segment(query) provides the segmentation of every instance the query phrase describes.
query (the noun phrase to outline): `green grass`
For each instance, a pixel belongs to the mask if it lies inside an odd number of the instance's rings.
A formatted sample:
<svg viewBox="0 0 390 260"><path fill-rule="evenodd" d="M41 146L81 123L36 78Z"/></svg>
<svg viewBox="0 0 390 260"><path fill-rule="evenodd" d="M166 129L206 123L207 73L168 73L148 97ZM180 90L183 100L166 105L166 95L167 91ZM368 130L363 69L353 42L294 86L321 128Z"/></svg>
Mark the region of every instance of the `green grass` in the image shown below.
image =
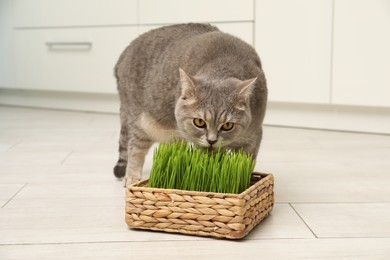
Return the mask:
<svg viewBox="0 0 390 260"><path fill-rule="evenodd" d="M251 175L254 169L255 163L250 155L242 151L234 152L221 152L223 151L210 152L202 150L196 147L190 147L185 141L176 141L169 144L161 144L154 150L153 164L149 180L149 187L198 191L225 193L240 193L250 186Z"/></svg>

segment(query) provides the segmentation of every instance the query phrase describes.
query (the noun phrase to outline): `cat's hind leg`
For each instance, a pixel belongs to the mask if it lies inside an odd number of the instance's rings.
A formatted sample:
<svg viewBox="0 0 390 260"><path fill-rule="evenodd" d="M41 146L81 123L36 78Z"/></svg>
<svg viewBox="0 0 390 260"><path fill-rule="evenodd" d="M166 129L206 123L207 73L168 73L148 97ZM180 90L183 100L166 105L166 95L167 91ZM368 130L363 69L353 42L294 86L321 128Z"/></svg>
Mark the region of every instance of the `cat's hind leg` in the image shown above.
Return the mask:
<svg viewBox="0 0 390 260"><path fill-rule="evenodd" d="M127 123L125 119L121 117L121 128L119 142L119 158L113 171L115 176L119 179L121 179L126 176L126 171L128 156L128 136Z"/></svg>
<svg viewBox="0 0 390 260"><path fill-rule="evenodd" d="M145 159L145 157L153 143L150 139L139 130L133 129L134 130L128 133L129 137L127 148L127 163L125 181L125 186L129 185L140 180L142 175L142 171Z"/></svg>

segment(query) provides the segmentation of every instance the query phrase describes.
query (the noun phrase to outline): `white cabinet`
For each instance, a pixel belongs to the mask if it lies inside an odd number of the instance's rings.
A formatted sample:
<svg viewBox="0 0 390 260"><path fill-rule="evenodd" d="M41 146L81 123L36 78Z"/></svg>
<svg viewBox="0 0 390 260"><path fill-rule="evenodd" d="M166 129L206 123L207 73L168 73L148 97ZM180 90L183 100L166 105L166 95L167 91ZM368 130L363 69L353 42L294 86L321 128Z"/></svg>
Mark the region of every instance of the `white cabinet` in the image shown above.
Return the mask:
<svg viewBox="0 0 390 260"><path fill-rule="evenodd" d="M167 24L189 22L213 22L240 21L240 22L253 20L253 0L172 0L139 0L139 20L140 24Z"/></svg>
<svg viewBox="0 0 390 260"><path fill-rule="evenodd" d="M12 32L12 9L11 0L0 0L0 87L8 87L13 85L13 70L14 68L12 55L13 51L12 36L11 38Z"/></svg>
<svg viewBox="0 0 390 260"><path fill-rule="evenodd" d="M138 19L137 12L137 0L13 0L14 10L14 27L19 28L36 28L59 27L70 27L108 25L121 25L136 24Z"/></svg>
<svg viewBox="0 0 390 260"><path fill-rule="evenodd" d="M336 104L349 105L379 106L390 107L390 0L335 0L334 28L334 42L333 75L332 102Z"/></svg>
<svg viewBox="0 0 390 260"><path fill-rule="evenodd" d="M270 101L313 103L320 103L325 104L329 103L330 97L331 50L332 0L256 0L256 9L255 46L262 60L264 69L268 84Z"/></svg>
<svg viewBox="0 0 390 260"><path fill-rule="evenodd" d="M106 93L116 93L116 87L114 75L114 66L120 54L123 50L137 35L137 28L133 27L103 27L100 28L45 29L37 30L15 30L14 33L15 52L14 57L17 68L15 71L14 87L26 89L64 91L83 92Z"/></svg>
<svg viewBox="0 0 390 260"><path fill-rule="evenodd" d="M211 1L207 0L139 0L139 13L140 33L165 25L181 23L198 22L210 23L218 27L221 31L229 33L242 39L253 46L254 11L253 13L254 0L215 0Z"/></svg>

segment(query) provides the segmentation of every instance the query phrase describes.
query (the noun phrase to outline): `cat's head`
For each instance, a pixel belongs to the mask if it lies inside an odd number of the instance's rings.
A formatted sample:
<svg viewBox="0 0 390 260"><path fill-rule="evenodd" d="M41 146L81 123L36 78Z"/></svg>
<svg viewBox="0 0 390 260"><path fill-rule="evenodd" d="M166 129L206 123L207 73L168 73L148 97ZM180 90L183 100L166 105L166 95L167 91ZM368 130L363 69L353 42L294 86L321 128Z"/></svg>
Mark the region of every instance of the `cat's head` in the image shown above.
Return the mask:
<svg viewBox="0 0 390 260"><path fill-rule="evenodd" d="M222 80L216 80L200 77L191 76L180 69L181 95L176 104L175 113L178 129L183 137L199 146L207 148L216 148L225 146L237 141L241 134L247 130L251 122L250 98L256 78L243 81L234 78L230 78Z"/></svg>

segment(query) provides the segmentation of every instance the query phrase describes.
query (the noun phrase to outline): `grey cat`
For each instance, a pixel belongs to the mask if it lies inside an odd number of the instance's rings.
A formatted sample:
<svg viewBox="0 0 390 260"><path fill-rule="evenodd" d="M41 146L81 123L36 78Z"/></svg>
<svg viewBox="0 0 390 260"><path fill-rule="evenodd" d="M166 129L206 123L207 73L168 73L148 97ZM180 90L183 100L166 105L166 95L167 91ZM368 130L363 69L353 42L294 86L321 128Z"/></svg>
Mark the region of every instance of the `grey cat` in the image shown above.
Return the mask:
<svg viewBox="0 0 390 260"><path fill-rule="evenodd" d="M256 159L262 136L262 124L265 113L267 98L267 90L265 78L258 55L250 45L235 37L220 31L216 27L206 24L179 24L152 30L135 39L122 53L115 67L115 71L120 99L120 111L121 127L119 145L119 159L114 169L114 175L118 178L125 178L127 185L140 179L146 153L154 142L169 142L173 137L184 139L206 149L212 150L217 148L235 150L242 148Z"/></svg>

